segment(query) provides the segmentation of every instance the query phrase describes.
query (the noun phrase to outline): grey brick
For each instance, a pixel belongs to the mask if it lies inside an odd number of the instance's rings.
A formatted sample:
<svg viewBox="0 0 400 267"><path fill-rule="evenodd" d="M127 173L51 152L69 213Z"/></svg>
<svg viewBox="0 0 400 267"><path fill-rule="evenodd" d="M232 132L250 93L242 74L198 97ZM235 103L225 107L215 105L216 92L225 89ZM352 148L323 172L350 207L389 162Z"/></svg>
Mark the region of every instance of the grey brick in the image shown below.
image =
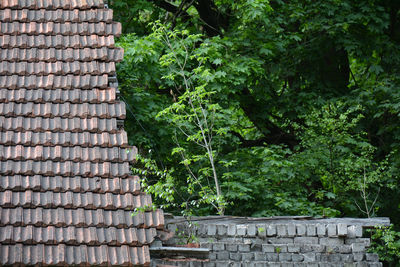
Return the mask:
<svg viewBox="0 0 400 267"><path fill-rule="evenodd" d="M217 259L220 260L228 260L229 258L229 252L225 251L219 251L217 254Z"/></svg>
<svg viewBox="0 0 400 267"><path fill-rule="evenodd" d="M216 260L217 258L217 253L216 252L213 252L209 253L209 259L212 260Z"/></svg>
<svg viewBox="0 0 400 267"><path fill-rule="evenodd" d="M358 252L364 252L365 250L365 245L361 243L354 243L352 244L351 245L351 249L353 253Z"/></svg>
<svg viewBox="0 0 400 267"><path fill-rule="evenodd" d="M266 237L267 231L267 226L264 224L258 224L257 227L257 232L258 236L262 237Z"/></svg>
<svg viewBox="0 0 400 267"><path fill-rule="evenodd" d="M365 253L353 253L353 257L355 262L359 262L363 260L364 259Z"/></svg>
<svg viewBox="0 0 400 267"><path fill-rule="evenodd" d="M294 243L297 244L318 244L319 240L318 237L295 237L294 239Z"/></svg>
<svg viewBox="0 0 400 267"><path fill-rule="evenodd" d="M351 246L349 245L342 245L340 246L339 247L339 253L347 254L351 253Z"/></svg>
<svg viewBox="0 0 400 267"><path fill-rule="evenodd" d="M369 265L367 266L372 267L382 267L383 265L383 264L379 262L373 263L372 262L367 264Z"/></svg>
<svg viewBox="0 0 400 267"><path fill-rule="evenodd" d="M287 235L290 237L294 237L296 234L296 226L293 224L288 224L287 227Z"/></svg>
<svg viewBox="0 0 400 267"><path fill-rule="evenodd" d="M324 245L314 244L302 244L300 248L300 252L304 253L307 252L313 252L318 253L325 252L325 247Z"/></svg>
<svg viewBox="0 0 400 267"><path fill-rule="evenodd" d="M330 254L328 260L330 262L340 262L341 260L341 256L338 254Z"/></svg>
<svg viewBox="0 0 400 267"><path fill-rule="evenodd" d="M340 245L344 244L344 240L340 238L326 237L319 239L319 243L322 245L331 246Z"/></svg>
<svg viewBox="0 0 400 267"><path fill-rule="evenodd" d="M325 236L326 234L326 225L324 224L318 224L316 225L317 231L317 235L320 236Z"/></svg>
<svg viewBox="0 0 400 267"><path fill-rule="evenodd" d="M213 244L213 250L216 251L224 251L225 249L225 244L221 242L217 242Z"/></svg>
<svg viewBox="0 0 400 267"><path fill-rule="evenodd" d="M293 238L277 237L278 238L269 238L268 241L269 243L274 244L291 244L295 241L294 240Z"/></svg>
<svg viewBox="0 0 400 267"><path fill-rule="evenodd" d="M327 226L327 230L328 236L337 236L337 225L335 224L328 224Z"/></svg>
<svg viewBox="0 0 400 267"><path fill-rule="evenodd" d="M204 267L215 267L215 263L213 262L204 262Z"/></svg>
<svg viewBox="0 0 400 267"><path fill-rule="evenodd" d="M263 253L259 252L255 252L254 255L255 262L256 261L265 261L266 259L266 255Z"/></svg>
<svg viewBox="0 0 400 267"><path fill-rule="evenodd" d="M345 238L345 243L347 244L360 243L364 244L367 247L371 246L370 245L370 239L368 238L347 238L346 240Z"/></svg>
<svg viewBox="0 0 400 267"><path fill-rule="evenodd" d="M274 224L269 224L267 227L267 236L275 236L276 234L276 225Z"/></svg>
<svg viewBox="0 0 400 267"><path fill-rule="evenodd" d="M255 242L250 245L250 250L254 252L262 251L262 244L261 242L259 243Z"/></svg>
<svg viewBox="0 0 400 267"><path fill-rule="evenodd" d="M353 262L354 260L354 258L352 254L341 254L341 256L342 262L346 263Z"/></svg>
<svg viewBox="0 0 400 267"><path fill-rule="evenodd" d="M366 260L370 262L379 262L379 256L377 254L373 253L367 253L366 256Z"/></svg>
<svg viewBox="0 0 400 267"><path fill-rule="evenodd" d="M288 250L287 245L275 245L275 252L280 253L284 253L288 252Z"/></svg>
<svg viewBox="0 0 400 267"><path fill-rule="evenodd" d="M278 253L278 257L279 261L283 262L287 261L291 261L292 256L291 255L290 253Z"/></svg>
<svg viewBox="0 0 400 267"><path fill-rule="evenodd" d="M302 262L304 260L304 256L299 254L292 254L292 261L295 262Z"/></svg>
<svg viewBox="0 0 400 267"><path fill-rule="evenodd" d="M325 253L323 254L319 254L317 258L316 256L316 261L321 262L328 262L329 260L329 255L331 254L327 254Z"/></svg>
<svg viewBox="0 0 400 267"><path fill-rule="evenodd" d="M176 232L177 230L177 225L175 224L168 224L167 227L167 229L171 231L172 232Z"/></svg>
<svg viewBox="0 0 400 267"><path fill-rule="evenodd" d="M281 267L293 267L294 266L293 263L287 262L282 262L281 265Z"/></svg>
<svg viewBox="0 0 400 267"><path fill-rule="evenodd" d="M308 224L306 227L306 231L307 231L306 235L309 236L316 236L317 234L316 229L316 225L314 224Z"/></svg>
<svg viewBox="0 0 400 267"><path fill-rule="evenodd" d="M200 242L200 248L206 248L211 250L212 249L212 245L214 245L210 242Z"/></svg>
<svg viewBox="0 0 400 267"><path fill-rule="evenodd" d="M358 225L351 225L353 226L348 226L348 236L349 238L362 237L363 231L362 226Z"/></svg>
<svg viewBox="0 0 400 267"><path fill-rule="evenodd" d="M335 267L343 267L344 266L343 263L336 263L332 262L324 266Z"/></svg>
<svg viewBox="0 0 400 267"><path fill-rule="evenodd" d="M339 236L345 236L349 233L348 232L347 224L343 223L339 223L337 226L338 237Z"/></svg>
<svg viewBox="0 0 400 267"><path fill-rule="evenodd" d="M219 236L223 236L226 235L227 231L227 226L223 224L218 224L217 227L217 232Z"/></svg>
<svg viewBox="0 0 400 267"><path fill-rule="evenodd" d="M229 262L216 262L215 265L217 267L229 267L230 266Z"/></svg>
<svg viewBox="0 0 400 267"><path fill-rule="evenodd" d="M278 261L278 254L276 253L266 253L265 256L266 254L267 261L274 262Z"/></svg>
<svg viewBox="0 0 400 267"><path fill-rule="evenodd" d="M241 261L241 255L243 254L239 253L230 253L229 255L230 259L236 261Z"/></svg>
<svg viewBox="0 0 400 267"><path fill-rule="evenodd" d="M277 231L277 235L280 236L287 236L287 230L286 225L284 225L278 224L277 226L276 224Z"/></svg>
<svg viewBox="0 0 400 267"><path fill-rule="evenodd" d="M254 254L252 253L242 253L242 261L249 261L253 260Z"/></svg>
<svg viewBox="0 0 400 267"><path fill-rule="evenodd" d="M226 250L229 251L234 252L238 250L238 245L236 244L226 244L225 247L226 245Z"/></svg>
<svg viewBox="0 0 400 267"><path fill-rule="evenodd" d="M230 236L235 236L236 234L236 225L230 224L229 223L227 230L227 235Z"/></svg>
<svg viewBox="0 0 400 267"><path fill-rule="evenodd" d="M207 225L203 224L200 224L197 228L198 235L200 236L207 235Z"/></svg>
<svg viewBox="0 0 400 267"><path fill-rule="evenodd" d="M295 252L300 252L300 244L288 244L287 247L288 248L288 252L294 253L293 252L297 253Z"/></svg>
<svg viewBox="0 0 400 267"><path fill-rule="evenodd" d="M250 250L250 245L248 244L238 244L238 251L243 252L249 252Z"/></svg>
<svg viewBox="0 0 400 267"><path fill-rule="evenodd" d="M316 258L316 254L312 252L308 252L310 253L306 253L302 254L304 258L304 262L315 262Z"/></svg>
<svg viewBox="0 0 400 267"><path fill-rule="evenodd" d="M207 235L214 236L216 235L217 229L215 224L209 224L208 226Z"/></svg>
<svg viewBox="0 0 400 267"><path fill-rule="evenodd" d="M340 246L332 245L327 245L325 249L327 253L338 253L339 251Z"/></svg>
<svg viewBox="0 0 400 267"><path fill-rule="evenodd" d="M191 261L190 263L190 267L203 267L203 262L199 261Z"/></svg>
<svg viewBox="0 0 400 267"><path fill-rule="evenodd" d="M204 237L199 237L197 241L200 243L204 242L205 243L212 243L217 242L216 238L208 236L206 238ZM175 242L174 244L176 244Z"/></svg>
<svg viewBox="0 0 400 267"><path fill-rule="evenodd" d="M246 225L237 225L236 230L236 235L241 236L246 236Z"/></svg>
<svg viewBox="0 0 400 267"><path fill-rule="evenodd" d="M247 236L253 237L256 236L256 225L254 224L250 224L248 225L247 226Z"/></svg>
<svg viewBox="0 0 400 267"><path fill-rule="evenodd" d="M306 234L306 226L303 224L297 224L296 227L296 231L298 236L305 236Z"/></svg>
<svg viewBox="0 0 400 267"><path fill-rule="evenodd" d="M270 244L263 244L262 246L262 250L263 252L267 252L271 253L275 252L275 246Z"/></svg>
<svg viewBox="0 0 400 267"><path fill-rule="evenodd" d="M243 243L246 244L251 245L258 242L256 239L250 238L243 238ZM262 242L261 243L262 245Z"/></svg>
<svg viewBox="0 0 400 267"><path fill-rule="evenodd" d="M190 262L186 261L187 262L176 262L180 264L176 266L183 267L190 267Z"/></svg>
<svg viewBox="0 0 400 267"><path fill-rule="evenodd" d="M227 238L223 238L223 242L232 244L236 244L243 243L243 238L239 237L225 237ZM216 240L215 242L217 242Z"/></svg>

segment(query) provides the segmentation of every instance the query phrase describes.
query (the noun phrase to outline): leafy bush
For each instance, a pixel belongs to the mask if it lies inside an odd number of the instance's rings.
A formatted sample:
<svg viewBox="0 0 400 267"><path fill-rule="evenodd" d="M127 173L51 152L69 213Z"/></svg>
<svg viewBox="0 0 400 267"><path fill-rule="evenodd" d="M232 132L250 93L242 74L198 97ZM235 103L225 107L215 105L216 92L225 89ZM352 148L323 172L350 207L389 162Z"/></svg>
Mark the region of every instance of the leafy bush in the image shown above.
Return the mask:
<svg viewBox="0 0 400 267"><path fill-rule="evenodd" d="M374 229L370 231L371 233L372 244L371 245L370 251L378 254L381 261L385 261L389 266L397 267L400 266L400 232L394 230L391 224L390 227L379 226Z"/></svg>

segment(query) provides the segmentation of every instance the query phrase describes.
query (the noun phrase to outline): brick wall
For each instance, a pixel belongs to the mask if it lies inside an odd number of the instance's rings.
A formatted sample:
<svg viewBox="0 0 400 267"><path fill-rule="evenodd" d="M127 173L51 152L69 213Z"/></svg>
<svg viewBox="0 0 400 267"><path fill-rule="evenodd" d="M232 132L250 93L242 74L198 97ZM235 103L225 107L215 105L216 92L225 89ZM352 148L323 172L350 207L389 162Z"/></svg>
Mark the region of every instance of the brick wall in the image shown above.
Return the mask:
<svg viewBox="0 0 400 267"><path fill-rule="evenodd" d="M167 228L176 234L175 236L167 241L163 242L163 246L176 246L184 243L191 234L200 247L210 250L207 257L196 257L196 249L192 249L192 254L184 257L176 254L172 256L165 255L158 258L153 257L152 266L172 265L179 266L382 266L377 255L367 251L370 244L370 239L363 237L363 229L380 224L386 225L390 223L386 218L370 219L312 219L304 217L284 218L262 218L258 219L225 217L221 218L215 217L200 217L192 219L191 223L182 218L177 217L167 220ZM160 243L153 245L160 247Z"/></svg>

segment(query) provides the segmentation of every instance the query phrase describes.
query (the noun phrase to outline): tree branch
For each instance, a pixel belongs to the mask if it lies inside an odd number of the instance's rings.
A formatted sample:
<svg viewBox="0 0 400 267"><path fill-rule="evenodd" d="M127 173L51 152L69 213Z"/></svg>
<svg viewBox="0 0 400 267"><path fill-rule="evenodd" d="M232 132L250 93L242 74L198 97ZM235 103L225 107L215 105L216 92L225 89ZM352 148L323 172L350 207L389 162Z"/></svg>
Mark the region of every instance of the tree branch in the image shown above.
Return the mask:
<svg viewBox="0 0 400 267"><path fill-rule="evenodd" d="M240 142L241 142L240 147L245 148L260 146L265 146L266 142L268 141L267 138L263 137L258 139L253 140L249 140L245 139L242 135L236 132L232 131L230 133L235 136L239 138Z"/></svg>
<svg viewBox="0 0 400 267"><path fill-rule="evenodd" d="M265 136L263 141L269 144L283 144L287 145L291 149L292 149L299 144L299 141L294 133L294 130L290 128L284 129L278 126L274 123L268 119L269 114L268 109L268 103L265 103L258 100L253 96L248 88L243 88L239 98L241 107L245 113L247 117L251 120L255 127ZM258 142L259 143L263 142L260 139Z"/></svg>

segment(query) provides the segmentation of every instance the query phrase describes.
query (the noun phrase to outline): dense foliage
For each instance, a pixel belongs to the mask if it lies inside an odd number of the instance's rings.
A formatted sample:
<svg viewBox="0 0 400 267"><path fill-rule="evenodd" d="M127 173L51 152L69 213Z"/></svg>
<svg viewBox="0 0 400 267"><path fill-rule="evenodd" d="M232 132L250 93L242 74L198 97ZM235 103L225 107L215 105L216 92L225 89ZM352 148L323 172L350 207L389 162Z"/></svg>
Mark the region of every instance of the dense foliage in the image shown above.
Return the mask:
<svg viewBox="0 0 400 267"><path fill-rule="evenodd" d="M371 234L372 244L370 251L378 254L381 261L388 263L387 266L396 267L400 266L400 232L394 231L393 228L393 224L388 227L384 227L380 226L375 229L371 230Z"/></svg>
<svg viewBox="0 0 400 267"><path fill-rule="evenodd" d="M155 194L157 203L173 213L182 211L199 215L221 213L246 216L296 215L329 216L389 216L394 224L400 224L399 150L400 146L400 11L400 2L395 0L234 0L119 0L110 2L117 20L122 21L124 34L116 43L125 49L125 60L117 67L122 97L129 105L126 126L131 142L139 148L140 160L135 171L146 176L149 190Z"/></svg>

